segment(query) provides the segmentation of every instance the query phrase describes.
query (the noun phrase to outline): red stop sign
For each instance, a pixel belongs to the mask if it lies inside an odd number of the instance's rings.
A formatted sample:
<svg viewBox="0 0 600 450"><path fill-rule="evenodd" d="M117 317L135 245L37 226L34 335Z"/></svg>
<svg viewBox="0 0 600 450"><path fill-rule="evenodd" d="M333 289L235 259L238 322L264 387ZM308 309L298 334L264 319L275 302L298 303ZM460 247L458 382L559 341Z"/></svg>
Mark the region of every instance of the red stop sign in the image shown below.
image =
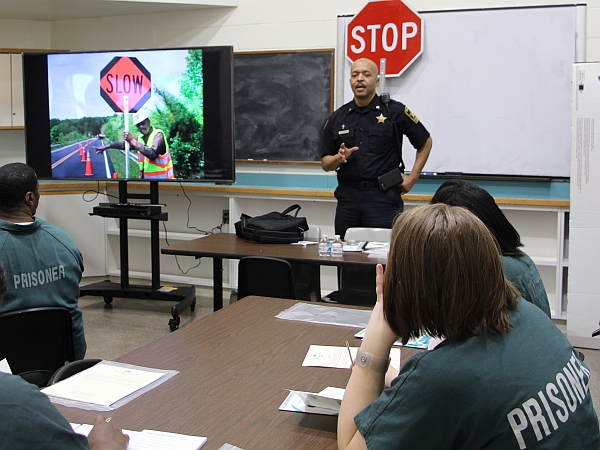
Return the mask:
<svg viewBox="0 0 600 450"><path fill-rule="evenodd" d="M399 76L422 53L423 45L423 22L419 15L400 0L371 1L350 21L347 28L346 55L351 62L361 58L367 58L375 62L379 68L380 58L386 58L386 76Z"/></svg>
<svg viewBox="0 0 600 450"><path fill-rule="evenodd" d="M137 112L151 96L151 76L147 69L134 57L114 57L104 68L100 74L100 93L102 97L115 112L124 112L124 98L128 95L129 103L129 112Z"/></svg>

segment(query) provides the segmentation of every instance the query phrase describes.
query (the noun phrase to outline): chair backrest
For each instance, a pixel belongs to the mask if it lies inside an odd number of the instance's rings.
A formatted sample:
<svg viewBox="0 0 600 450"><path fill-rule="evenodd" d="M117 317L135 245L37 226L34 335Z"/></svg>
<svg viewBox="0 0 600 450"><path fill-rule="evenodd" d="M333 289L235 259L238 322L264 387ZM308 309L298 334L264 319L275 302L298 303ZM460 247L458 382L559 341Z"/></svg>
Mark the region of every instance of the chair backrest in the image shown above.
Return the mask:
<svg viewBox="0 0 600 450"><path fill-rule="evenodd" d="M48 382L46 386L50 386L69 377L89 368L93 366L102 361L102 359L90 358L70 362L66 364L57 370L52 376Z"/></svg>
<svg viewBox="0 0 600 450"><path fill-rule="evenodd" d="M385 242L389 242L391 238L391 229L383 228L354 227L353 227L347 229L345 235L345 241L362 241Z"/></svg>
<svg viewBox="0 0 600 450"><path fill-rule="evenodd" d="M20 375L26 380L39 386L45 386L55 371L66 363L74 360L74 347L72 333L72 320L68 309L61 307L39 307L0 314L0 359L7 359L13 374Z"/></svg>
<svg viewBox="0 0 600 450"><path fill-rule="evenodd" d="M254 295L270 297L295 299L297 298L294 275L292 267L288 261L277 258L253 256L249 256L240 259L238 267L238 300L249 295Z"/></svg>

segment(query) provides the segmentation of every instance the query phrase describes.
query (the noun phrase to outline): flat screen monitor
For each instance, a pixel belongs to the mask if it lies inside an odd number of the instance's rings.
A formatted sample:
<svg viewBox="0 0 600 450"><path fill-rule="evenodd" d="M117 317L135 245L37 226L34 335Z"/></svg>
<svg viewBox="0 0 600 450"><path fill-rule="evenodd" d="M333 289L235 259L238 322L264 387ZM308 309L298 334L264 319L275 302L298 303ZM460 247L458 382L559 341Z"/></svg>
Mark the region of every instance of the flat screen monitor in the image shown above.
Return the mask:
<svg viewBox="0 0 600 450"><path fill-rule="evenodd" d="M231 183L235 181L235 149L233 101L233 48L229 46L170 49L24 54L23 61L26 154L27 162L42 179L145 180ZM129 150L125 147L126 135Z"/></svg>

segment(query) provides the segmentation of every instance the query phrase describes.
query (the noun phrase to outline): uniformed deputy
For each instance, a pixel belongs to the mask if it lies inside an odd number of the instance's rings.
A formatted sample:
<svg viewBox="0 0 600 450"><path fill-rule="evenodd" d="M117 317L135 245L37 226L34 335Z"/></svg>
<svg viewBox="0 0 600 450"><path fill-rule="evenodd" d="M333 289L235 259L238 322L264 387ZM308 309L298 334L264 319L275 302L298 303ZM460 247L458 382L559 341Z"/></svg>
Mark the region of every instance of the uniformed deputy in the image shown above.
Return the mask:
<svg viewBox="0 0 600 450"><path fill-rule="evenodd" d="M338 186L334 192L338 202L335 219L335 233L343 238L348 227L374 227L391 228L394 218L404 209L401 195L409 192L417 180L428 158L432 145L430 134L414 114L402 103L392 100L386 106L375 92L379 81L375 63L367 59L359 59L352 65L350 83L355 99L334 112L325 125L321 147L322 167L325 171L337 170ZM402 182L384 191L380 189L376 178L399 167L401 162L402 135L396 137L395 128L399 134L406 135L417 151L414 164L409 175L402 175Z"/></svg>

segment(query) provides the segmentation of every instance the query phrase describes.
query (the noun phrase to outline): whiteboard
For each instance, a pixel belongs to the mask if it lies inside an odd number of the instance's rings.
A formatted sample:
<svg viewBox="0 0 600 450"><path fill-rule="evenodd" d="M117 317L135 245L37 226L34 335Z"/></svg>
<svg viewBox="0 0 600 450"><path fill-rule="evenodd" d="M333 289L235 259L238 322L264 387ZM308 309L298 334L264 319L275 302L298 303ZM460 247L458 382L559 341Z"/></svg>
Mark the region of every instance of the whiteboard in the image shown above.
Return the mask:
<svg viewBox="0 0 600 450"><path fill-rule="evenodd" d="M571 86L572 66L576 59L576 44L585 38L584 22L585 6L569 6L467 10L420 13L424 23L424 51L420 58L399 77L386 77L385 90L415 113L431 133L434 147L424 170L428 172L505 176L570 177L571 121ZM342 90L344 103L353 99L349 83L351 63L344 57L345 33L338 33L338 62L344 65ZM405 137L403 156L408 171L413 166L415 151ZM344 29L352 17L339 17L338 29Z"/></svg>

